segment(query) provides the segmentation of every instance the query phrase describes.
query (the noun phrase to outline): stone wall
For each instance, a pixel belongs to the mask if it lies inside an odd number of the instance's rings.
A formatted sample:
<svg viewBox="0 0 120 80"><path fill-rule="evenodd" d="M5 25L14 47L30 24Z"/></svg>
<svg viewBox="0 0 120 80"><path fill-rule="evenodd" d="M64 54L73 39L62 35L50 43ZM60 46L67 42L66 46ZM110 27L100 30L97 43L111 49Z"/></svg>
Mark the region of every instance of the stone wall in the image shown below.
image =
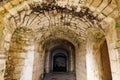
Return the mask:
<svg viewBox="0 0 120 80"><path fill-rule="evenodd" d="M42 80L44 76L44 65L45 67L44 63L45 64L44 60L45 62L45 51L40 47L42 46L38 44L40 43L35 41L35 49L34 62L33 71L32 80Z"/></svg>
<svg viewBox="0 0 120 80"><path fill-rule="evenodd" d="M112 80L111 67L110 68L111 64L110 66L110 60L109 56L108 49L106 41L101 45L100 53L101 51L100 59L101 57L101 66L102 68L101 73L103 75L101 75L103 78L103 80Z"/></svg>
<svg viewBox="0 0 120 80"><path fill-rule="evenodd" d="M86 42L87 37L86 31L90 28L95 28L99 29L103 32L107 42L111 68L112 79L115 80L119 80L120 70L119 72L120 66L120 44L119 46L120 41L120 37L119 35L120 31L119 29L115 29L115 22L113 19L119 16L119 7L115 0L108 1L106 0L89 0L91 1L85 0L47 0L41 1L43 0L31 0L27 1L21 0L13 0L9 2L0 7L0 80L4 80L4 73L5 75L5 80L19 79L22 80L37 80L42 76L43 76L44 67L45 55L44 47L47 46L46 42L48 43L53 39L65 39L69 41L77 48L75 56L76 60L76 79L79 80L83 79L84 80L99 80L103 78L109 78L102 75L107 73L104 72L101 73L102 69L101 65L104 60L105 59L102 59L102 63L101 61L100 54L101 54L99 48L101 46L98 44L102 42L100 37L102 36L97 33L96 33L88 38L88 42ZM92 37L96 39L91 41L90 41ZM18 30L15 30L19 27L23 27ZM88 45L84 44L81 43L88 43ZM104 58L104 55L101 57ZM97 45L96 43L97 40ZM5 71L6 68L6 73Z"/></svg>
<svg viewBox="0 0 120 80"><path fill-rule="evenodd" d="M13 80L11 79L20 80L31 80L32 77L29 75L32 75L33 64L34 56L34 41L33 43L34 39L32 37L31 31L29 30L27 30L23 28L18 28L18 30L17 28L12 36L11 42L10 44L10 48L8 53L6 65L5 80ZM30 77L27 77L28 76Z"/></svg>
<svg viewBox="0 0 120 80"><path fill-rule="evenodd" d="M119 74L120 74L119 67L120 69L120 64L118 63L120 63L119 59L119 55L120 51L119 53L119 48L117 48L119 44L119 43L116 42L119 40L119 39L117 31L118 29L115 28L115 24L114 19L113 21L112 19L110 23L110 19L111 18L105 19L111 24L107 25L107 27L105 29L106 33L106 37L105 35L108 47L108 50L110 58L111 69L112 77L113 80L119 80L120 79Z"/></svg>
<svg viewBox="0 0 120 80"><path fill-rule="evenodd" d="M4 30L3 23L3 16L0 16L0 80L4 80L5 67L6 61L6 53L3 49L4 47L2 46L3 42L2 44L3 40L2 42L3 38L3 28Z"/></svg>
<svg viewBox="0 0 120 80"><path fill-rule="evenodd" d="M76 80L87 80L87 71L86 64L87 66L86 61L86 57L85 53L86 55L86 50L85 43L80 44L82 45L76 50L75 56L76 60L75 66L76 64Z"/></svg>

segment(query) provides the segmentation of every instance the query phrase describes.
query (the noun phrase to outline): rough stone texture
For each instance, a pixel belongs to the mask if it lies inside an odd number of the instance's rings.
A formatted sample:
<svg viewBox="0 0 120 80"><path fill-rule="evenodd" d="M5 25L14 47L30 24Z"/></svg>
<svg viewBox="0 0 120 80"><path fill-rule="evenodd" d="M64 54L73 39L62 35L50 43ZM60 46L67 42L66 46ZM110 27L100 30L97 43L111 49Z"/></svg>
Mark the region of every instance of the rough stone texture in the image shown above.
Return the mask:
<svg viewBox="0 0 120 80"><path fill-rule="evenodd" d="M35 46L36 44L35 49L34 62L33 72L32 79L33 80L38 80L43 79L44 71L44 62L45 64L44 60L45 56L43 55L45 55L41 47L38 43L37 41L36 43Z"/></svg>
<svg viewBox="0 0 120 80"><path fill-rule="evenodd" d="M32 34L30 34L30 30L26 30L26 33L25 31L24 33L25 29L21 28L19 29L17 29L14 33L12 37L10 48L9 53L8 51L8 56L6 69L5 76L6 77L5 80L17 79L18 80L31 80L32 77L27 78L26 76L28 75L32 75L32 70L34 55L34 47L33 43ZM25 35L26 34L28 35ZM29 71L31 72L28 72Z"/></svg>
<svg viewBox="0 0 120 80"><path fill-rule="evenodd" d="M115 23L114 22L113 20L111 23L112 24L108 26L110 27L106 27L105 32L106 30L106 38L108 46L108 48L110 59L111 69L112 75L112 79L115 80L119 80L120 79L119 74L120 74L119 69L120 66L119 61L119 55L118 57L119 53L119 50L116 48L118 44L116 44L117 39L118 41L117 33L117 29L116 31L115 27L113 27ZM112 25L113 25L113 26L112 27Z"/></svg>
<svg viewBox="0 0 120 80"><path fill-rule="evenodd" d="M75 80L75 74L73 73L64 73L60 72L62 73L49 73L45 75L45 79L43 80Z"/></svg>
<svg viewBox="0 0 120 80"><path fill-rule="evenodd" d="M49 44L49 50L56 46L60 44L65 45L64 47L65 49L69 48L67 44L55 40L65 40L69 42L74 46L75 56L75 60L75 65L71 64L71 71L75 71L76 77L77 80L102 80L106 79L110 80L112 76L112 80L120 80L120 48L119 50L120 44L120 35L119 37L120 30L115 28L115 18L119 23L119 8L120 0L12 0L8 2L0 2L0 4L4 3L0 8L0 80L36 80L43 79L45 71L46 55L45 55ZM101 53L100 49L100 45L104 42L105 38L107 43L108 49L108 55ZM107 55L107 60L104 59L104 55ZM105 63L109 63L110 60L110 65L104 65ZM107 68L105 73L102 69L106 68ZM72 59L69 63L74 63ZM48 73L49 71L48 67L47 65ZM109 73L111 68L111 74ZM71 49L67 49L72 51L69 52L73 51ZM64 46L59 46L61 48ZM103 47L105 50L107 49ZM111 77L107 77L111 75ZM105 53L107 52L102 51Z"/></svg>
<svg viewBox="0 0 120 80"><path fill-rule="evenodd" d="M101 32L100 34L99 31L96 29L92 29L88 31L88 39L87 37L88 41L87 39L86 50L86 60L87 66L86 64L87 68L87 80L89 79L90 80L101 80L102 79L101 74L101 69L100 71L101 67L100 52L99 48L100 50L100 43L101 45L102 41L104 38L101 34ZM96 34L98 34L99 33L99 35L101 36L96 36ZM94 30L94 34L93 32Z"/></svg>
<svg viewBox="0 0 120 80"><path fill-rule="evenodd" d="M82 42L81 47L79 47L78 51L77 49L75 56L76 54L76 80L87 80L87 76L86 63L86 54L85 56L86 52L85 43L83 43Z"/></svg>
<svg viewBox="0 0 120 80"><path fill-rule="evenodd" d="M100 54L101 60L101 62L102 66L101 64L102 69L101 67L102 71L101 69L101 75L103 78L103 80L112 80L111 69L110 65L110 61L109 56L108 49L106 41L101 45L100 53L101 51L101 56Z"/></svg>

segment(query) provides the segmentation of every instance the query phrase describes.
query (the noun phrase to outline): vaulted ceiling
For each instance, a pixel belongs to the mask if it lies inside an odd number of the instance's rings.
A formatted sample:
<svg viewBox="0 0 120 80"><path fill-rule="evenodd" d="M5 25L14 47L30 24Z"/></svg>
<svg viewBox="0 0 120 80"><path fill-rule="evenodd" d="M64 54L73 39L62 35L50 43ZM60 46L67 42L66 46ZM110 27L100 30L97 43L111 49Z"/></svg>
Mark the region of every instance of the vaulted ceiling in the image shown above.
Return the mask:
<svg viewBox="0 0 120 80"><path fill-rule="evenodd" d="M11 34L14 34L12 33L16 32L16 28L19 28L17 29L18 31L23 30L19 27L31 29L30 30L35 34L35 38L38 40L40 39L41 44L43 44L43 45L51 40L58 39L65 39L71 42L77 46L79 46L82 41L83 43L86 39L87 30L89 30L89 28L96 28L104 32L104 30L102 26L102 23L106 18L111 17L111 18L119 20L119 5L120 0L13 0L9 1L5 1L7 2L2 1L0 2L1 4L0 13L1 17L3 17L5 21L4 22L5 27L8 29ZM26 29L25 32L27 31Z"/></svg>
<svg viewBox="0 0 120 80"><path fill-rule="evenodd" d="M0 0L0 6L5 8L8 9L12 8L13 6L18 5L26 1L29 2L34 2L38 1L43 2L52 3L56 2L58 4L62 6L69 6L67 5L72 6L77 6L75 7L79 6L77 7L83 6L87 6L92 9L94 10L92 11L96 11L101 12L105 15L107 16L109 14L110 16L110 12L113 13L111 12L116 11L120 9L119 3L120 5L120 0ZM10 8L10 3L12 5ZM0 9L1 11L2 9L3 8ZM115 13L116 15L118 14L116 13ZM118 13L120 13L119 11Z"/></svg>

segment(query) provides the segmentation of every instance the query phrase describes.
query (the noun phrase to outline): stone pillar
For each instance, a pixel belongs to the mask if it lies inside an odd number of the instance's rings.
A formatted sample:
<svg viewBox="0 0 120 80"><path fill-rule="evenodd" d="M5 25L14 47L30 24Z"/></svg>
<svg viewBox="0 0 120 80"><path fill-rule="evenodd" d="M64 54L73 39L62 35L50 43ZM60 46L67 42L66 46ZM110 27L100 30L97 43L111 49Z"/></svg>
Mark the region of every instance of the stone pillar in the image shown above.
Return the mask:
<svg viewBox="0 0 120 80"><path fill-rule="evenodd" d="M101 80L99 75L99 71L97 62L94 54L96 54L94 52L93 45L95 44L91 43L90 45L90 42L87 46L87 51L86 58L87 72L87 80Z"/></svg>
<svg viewBox="0 0 120 80"><path fill-rule="evenodd" d="M76 50L76 55L75 53L76 59L76 80L87 80L87 76L86 63L86 54L85 56L86 52L86 47L84 42L82 43L81 43L79 48L77 49Z"/></svg>
<svg viewBox="0 0 120 80"><path fill-rule="evenodd" d="M74 61L73 63L74 60L73 55L73 51L71 50L69 54L70 62L70 71L73 72L74 70ZM67 66L68 66L68 65L67 64Z"/></svg>
<svg viewBox="0 0 120 80"><path fill-rule="evenodd" d="M93 29L92 31L88 32L88 35L86 47L86 58L87 72L87 80L102 80L101 71L101 65L100 50L100 45L103 39L101 38L103 38L103 34L98 30L98 32L95 28L95 30Z"/></svg>
<svg viewBox="0 0 120 80"><path fill-rule="evenodd" d="M43 78L44 66L45 62L44 64L45 59L44 61L45 55L44 57L44 52L39 42L40 41L35 41L35 49L34 62L33 73L32 77L33 76L32 80L39 80Z"/></svg>
<svg viewBox="0 0 120 80"><path fill-rule="evenodd" d="M107 40L109 54L110 58L111 70L112 76L112 80L120 80L120 29L116 29L115 26L115 21L109 18L108 17L105 21L109 24L105 27L106 37L105 35L106 39L106 42Z"/></svg>
<svg viewBox="0 0 120 80"><path fill-rule="evenodd" d="M26 55L26 59L25 59L22 73L20 80L32 80L32 76L33 68L34 54L34 45L30 45L32 46L27 46L28 48L28 52L24 54L28 54Z"/></svg>
<svg viewBox="0 0 120 80"><path fill-rule="evenodd" d="M22 28L18 28L12 36L12 38L7 36L10 36L8 35L4 37L6 37L5 40L6 43L4 43L5 49L5 50L9 51L7 52L6 69L5 76L5 80L11 80L15 79L18 80L16 79L21 80L32 80L32 71L33 67L34 51L34 39L33 35L32 35L30 30L27 30ZM8 41L6 40L11 40L10 42ZM9 46L7 43L9 42ZM29 74L29 78L28 76Z"/></svg>
<svg viewBox="0 0 120 80"><path fill-rule="evenodd" d="M0 40L0 80L5 80L5 76L6 66L6 62L8 57L8 53L10 45L11 35L12 35L9 31L9 30L5 28L6 29L1 30L0 35L1 33ZM1 27L1 26L0 25L0 27Z"/></svg>
<svg viewBox="0 0 120 80"><path fill-rule="evenodd" d="M6 44L8 45L10 43L6 41L5 43L5 38L3 38L3 33L1 37L0 35L0 80L4 80L4 76L5 72L6 64L7 55ZM0 27L1 27L1 26L0 25ZM7 35L7 34L6 33L6 35ZM7 45L7 47L8 47L8 46Z"/></svg>
<svg viewBox="0 0 120 80"><path fill-rule="evenodd" d="M5 66L6 68L5 64L6 66L6 57L5 52L1 51L0 51L0 80L4 80Z"/></svg>
<svg viewBox="0 0 120 80"><path fill-rule="evenodd" d="M46 54L45 57L46 58L45 61L46 61L45 64L45 72L48 73L50 72L50 58L51 60L50 55L50 51L49 51L44 54ZM51 69L52 69L52 68L51 67Z"/></svg>

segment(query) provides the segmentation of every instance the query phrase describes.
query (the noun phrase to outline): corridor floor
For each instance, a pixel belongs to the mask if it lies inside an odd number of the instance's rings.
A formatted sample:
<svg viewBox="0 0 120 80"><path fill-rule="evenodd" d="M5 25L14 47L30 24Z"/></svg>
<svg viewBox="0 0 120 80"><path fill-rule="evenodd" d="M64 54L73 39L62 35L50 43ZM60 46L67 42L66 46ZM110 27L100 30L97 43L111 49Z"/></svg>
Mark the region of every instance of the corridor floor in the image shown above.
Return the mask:
<svg viewBox="0 0 120 80"><path fill-rule="evenodd" d="M59 72L60 73L57 72L55 73L50 73L46 74L44 80L77 80L75 78L75 74L71 73Z"/></svg>

